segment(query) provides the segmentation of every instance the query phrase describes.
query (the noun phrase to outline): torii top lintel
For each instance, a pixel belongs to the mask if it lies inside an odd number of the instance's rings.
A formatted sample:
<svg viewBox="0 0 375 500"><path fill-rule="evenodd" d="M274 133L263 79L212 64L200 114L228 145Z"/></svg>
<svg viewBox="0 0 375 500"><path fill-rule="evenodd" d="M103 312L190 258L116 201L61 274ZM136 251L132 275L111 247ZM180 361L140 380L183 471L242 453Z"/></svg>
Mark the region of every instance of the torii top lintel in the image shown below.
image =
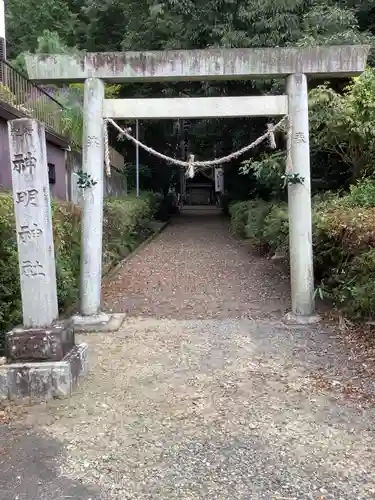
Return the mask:
<svg viewBox="0 0 375 500"><path fill-rule="evenodd" d="M317 77L346 77L359 75L364 71L370 47L365 45L351 46L332 46L288 48L221 49L132 52L85 53L78 55L46 55L42 54L25 56L29 79L39 82L81 82L90 77L97 77L109 82L204 80L252 79L261 77L272 78L283 77L297 72Z"/></svg>

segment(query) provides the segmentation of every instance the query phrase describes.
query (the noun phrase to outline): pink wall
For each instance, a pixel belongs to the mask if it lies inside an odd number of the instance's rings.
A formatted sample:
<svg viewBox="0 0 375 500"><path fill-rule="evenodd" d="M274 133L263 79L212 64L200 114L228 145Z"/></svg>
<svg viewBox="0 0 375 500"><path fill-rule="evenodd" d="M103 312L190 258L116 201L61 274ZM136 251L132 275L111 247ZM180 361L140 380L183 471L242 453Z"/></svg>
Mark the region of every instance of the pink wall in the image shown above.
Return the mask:
<svg viewBox="0 0 375 500"><path fill-rule="evenodd" d="M51 185L51 195L55 198L61 199L65 200L67 198L66 185L66 180L65 151L53 144L47 141L47 162L55 165L56 179L56 183L53 185Z"/></svg>
<svg viewBox="0 0 375 500"><path fill-rule="evenodd" d="M47 140L47 161L55 165L56 179L56 183L51 186L51 193L53 197L61 199L66 199L66 178L65 155L65 151L51 142ZM9 153L9 147L7 121L0 117L0 187L8 189L11 189L11 171Z"/></svg>

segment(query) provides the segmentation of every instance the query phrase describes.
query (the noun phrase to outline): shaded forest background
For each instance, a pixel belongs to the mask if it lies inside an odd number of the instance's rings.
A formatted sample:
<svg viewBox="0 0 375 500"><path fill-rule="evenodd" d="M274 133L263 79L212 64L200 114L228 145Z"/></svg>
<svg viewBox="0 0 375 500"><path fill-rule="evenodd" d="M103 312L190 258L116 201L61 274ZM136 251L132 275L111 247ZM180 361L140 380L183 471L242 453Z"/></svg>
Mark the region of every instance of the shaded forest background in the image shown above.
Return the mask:
<svg viewBox="0 0 375 500"><path fill-rule="evenodd" d="M200 49L215 47L264 47L367 43L373 45L375 33L375 7L372 0L252 0L104 0L100 2L93 0L9 0L6 8L8 56L22 71L23 67L22 54L27 51L51 53L85 51ZM265 130L265 119L227 119L223 120L194 120L186 123L189 149L199 159L209 159L227 154L247 144ZM188 82L169 84L125 85L108 90L110 94L123 97L202 96L254 95L284 92L284 81ZM275 168L281 169L282 153L273 157L262 166L262 176L252 168L247 170L247 175L239 175L240 162L226 168L226 185L232 199L245 199L254 194L268 195L279 189L280 182L274 178ZM358 174L352 171L359 167L343 159L333 148L320 146L312 137L312 166L313 190L344 187ZM150 145L169 155L180 157L180 146L175 124L171 120L140 123L141 138ZM142 188L159 190L169 183L173 170L155 159L141 153L142 172ZM81 131L80 110L82 89L76 87L68 94L55 89L55 94L68 109L67 130L78 143ZM130 144L122 143L115 146L122 151L131 166L134 162L134 149ZM340 93L348 81L334 81L334 90ZM278 143L281 152L284 147L284 138L280 137ZM324 82L310 81L310 89ZM316 100L327 99L327 94L321 93ZM314 119L321 123L327 118L323 115ZM252 153L258 159L261 148ZM320 115L317 105L313 113Z"/></svg>

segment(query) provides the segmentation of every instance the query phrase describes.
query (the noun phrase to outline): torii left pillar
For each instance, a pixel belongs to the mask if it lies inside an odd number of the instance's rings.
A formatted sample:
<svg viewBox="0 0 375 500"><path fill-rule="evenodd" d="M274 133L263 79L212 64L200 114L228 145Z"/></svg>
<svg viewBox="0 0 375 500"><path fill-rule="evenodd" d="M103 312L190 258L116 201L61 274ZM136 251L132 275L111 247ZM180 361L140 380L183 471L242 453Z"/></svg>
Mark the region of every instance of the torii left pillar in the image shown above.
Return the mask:
<svg viewBox="0 0 375 500"><path fill-rule="evenodd" d="M83 172L88 174L88 180L92 181L92 185L84 189L84 193L82 205L81 261L80 290L80 315L74 317L76 331L116 331L122 322L124 315L107 315L101 311L102 254L103 226L104 169L104 133L103 118L104 82L98 78L87 78L84 84L84 106L82 152Z"/></svg>

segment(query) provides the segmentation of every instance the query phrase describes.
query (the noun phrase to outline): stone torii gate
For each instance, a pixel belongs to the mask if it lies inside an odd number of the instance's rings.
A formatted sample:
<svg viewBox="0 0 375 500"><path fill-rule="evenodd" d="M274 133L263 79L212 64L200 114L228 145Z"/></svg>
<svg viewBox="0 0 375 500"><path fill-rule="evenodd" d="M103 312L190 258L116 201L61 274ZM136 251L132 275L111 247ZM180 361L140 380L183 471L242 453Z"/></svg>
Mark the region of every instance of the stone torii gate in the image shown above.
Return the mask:
<svg viewBox="0 0 375 500"><path fill-rule="evenodd" d="M192 118L290 115L290 153L292 172L305 179L303 184L293 184L288 187L292 310L288 317L291 322L308 323L315 321L312 237L307 77L327 79L357 76L364 71L369 51L369 46L326 46L322 47L294 48L220 49L184 51L145 52L89 53L78 55L26 55L26 62L29 79L41 83L85 82L84 103L83 170L92 175L99 183L91 189L92 195L85 200L83 209L81 275L81 312L83 324L99 326L110 319L101 313L101 281L103 194L103 159L104 155L103 118L130 118L135 119L158 118ZM252 79L257 78L286 78L286 96L211 98L155 99L104 100L104 82L112 83Z"/></svg>

